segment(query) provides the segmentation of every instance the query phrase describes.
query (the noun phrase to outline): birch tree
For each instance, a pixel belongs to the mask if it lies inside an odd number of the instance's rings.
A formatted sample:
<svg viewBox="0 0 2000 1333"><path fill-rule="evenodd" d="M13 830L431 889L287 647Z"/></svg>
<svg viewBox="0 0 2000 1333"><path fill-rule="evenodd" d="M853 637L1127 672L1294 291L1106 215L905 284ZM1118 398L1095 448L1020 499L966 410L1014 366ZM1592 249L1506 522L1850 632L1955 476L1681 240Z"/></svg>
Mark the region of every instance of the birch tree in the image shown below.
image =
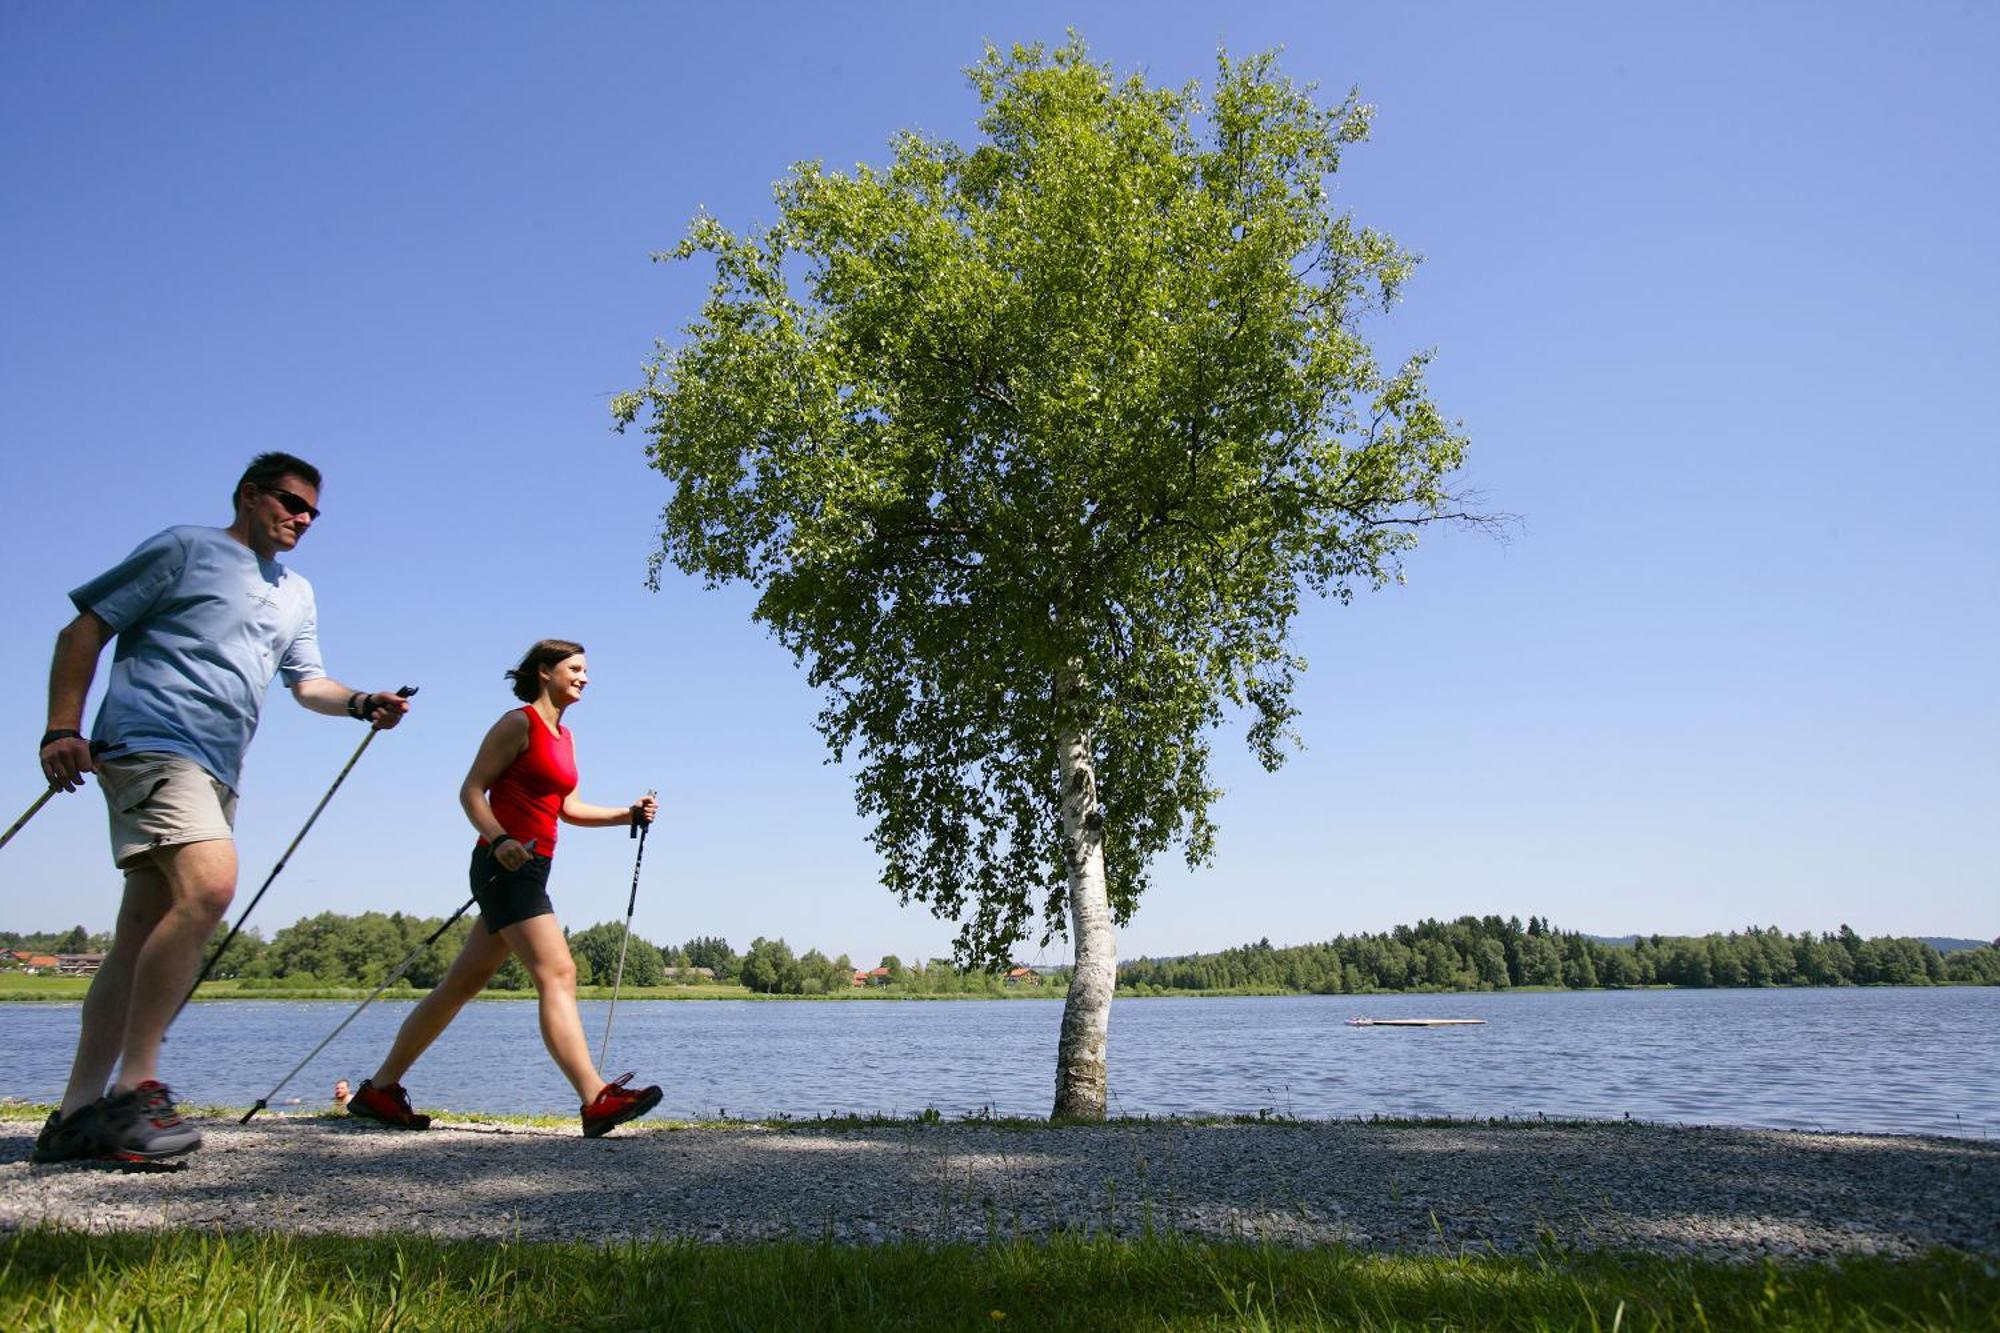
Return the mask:
<svg viewBox="0 0 2000 1333"><path fill-rule="evenodd" d="M1361 333L1364 317L1393 303L1413 256L1334 205L1330 187L1344 149L1366 137L1369 109L1351 97L1329 107L1282 74L1273 56L1219 57L1212 85L1169 88L1114 74L1073 37L1063 47L990 48L968 73L983 110L971 145L906 131L893 138L891 162L839 172L802 162L775 186L776 221L741 231L702 215L666 259L713 263L714 281L699 314L613 405L618 424L644 427L650 463L673 484L653 565L756 588L756 614L825 693L818 724L836 759L855 763L855 793L891 891L959 924L958 958L1000 966L1026 938L1071 940L1075 966L1058 1040L1055 1116L1102 1118L1117 926L1130 919L1163 852L1203 865L1215 847L1211 738L1240 719L1255 757L1275 768L1295 741L1293 621L1307 595L1339 599L1395 579L1421 525L1456 516L1449 483L1466 443L1428 396L1424 355L1384 368Z"/></svg>

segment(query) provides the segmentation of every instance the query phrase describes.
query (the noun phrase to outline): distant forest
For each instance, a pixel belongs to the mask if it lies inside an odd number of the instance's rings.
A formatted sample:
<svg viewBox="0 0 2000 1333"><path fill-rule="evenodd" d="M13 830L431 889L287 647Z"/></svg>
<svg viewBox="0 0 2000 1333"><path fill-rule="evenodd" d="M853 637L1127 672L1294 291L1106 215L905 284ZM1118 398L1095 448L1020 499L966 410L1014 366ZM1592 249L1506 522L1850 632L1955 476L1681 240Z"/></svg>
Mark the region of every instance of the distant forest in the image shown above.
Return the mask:
<svg viewBox="0 0 2000 1333"><path fill-rule="evenodd" d="M1383 934L1342 935L1320 944L1278 948L1267 940L1218 953L1130 961L1120 966L1119 989L1143 993L1166 991L1270 990L1318 993L1496 990L1527 986L1579 989L1664 985L1697 988L1789 986L2000 984L2000 948L1990 945L1943 954L1923 940L1904 937L1862 938L1844 924L1837 933L1787 935L1775 927L1693 937L1650 935L1623 944L1558 930L1539 918L1489 916L1403 925Z"/></svg>
<svg viewBox="0 0 2000 1333"><path fill-rule="evenodd" d="M1324 993L1499 990L1519 987L1590 988L2000 984L2000 947L1985 945L1943 953L1924 940L1904 937L1863 938L1844 925L1835 933L1788 935L1775 928L1691 937L1652 935L1614 942L1556 929L1540 918L1465 917L1449 922L1426 920L1379 934L1340 935L1320 944L1276 947L1267 940L1219 952L1121 963L1118 990L1132 994L1233 991ZM439 924L440 919L372 912L351 916L328 912L300 920L267 941L253 928L240 936L214 975L287 988L375 986ZM758 938L741 955L724 939L703 936L663 947L634 934L626 959L625 985L734 983L767 994L835 994L853 991L856 963L811 948L798 955L781 939ZM905 962L891 955L861 965L871 989L918 994L998 993L1028 985L1045 994L1066 985L1066 967L1042 967L1040 977L1008 985L999 974L956 967L947 959ZM622 922L604 922L569 934L581 984L610 984L623 932ZM110 941L79 926L67 932L0 933L0 948L55 953L101 952ZM406 976L409 985L424 990L438 981L472 926L468 918L422 954ZM527 990L526 971L510 959L491 984L494 990Z"/></svg>

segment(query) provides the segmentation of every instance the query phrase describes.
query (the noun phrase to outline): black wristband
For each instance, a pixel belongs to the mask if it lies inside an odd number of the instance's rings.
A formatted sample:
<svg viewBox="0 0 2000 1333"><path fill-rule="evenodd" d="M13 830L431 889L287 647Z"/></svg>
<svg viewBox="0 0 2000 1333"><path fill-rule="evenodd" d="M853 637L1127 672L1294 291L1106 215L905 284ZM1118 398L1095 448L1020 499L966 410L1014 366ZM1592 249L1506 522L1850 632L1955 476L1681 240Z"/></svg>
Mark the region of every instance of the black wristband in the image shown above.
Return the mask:
<svg viewBox="0 0 2000 1333"><path fill-rule="evenodd" d="M487 848L489 855L496 854L501 845L505 843L514 843L518 844L518 840L507 834L503 834L499 838L488 841Z"/></svg>
<svg viewBox="0 0 2000 1333"><path fill-rule="evenodd" d="M82 739L81 733L73 729L53 729L44 733L38 745L38 750L44 748L57 741L65 739Z"/></svg>

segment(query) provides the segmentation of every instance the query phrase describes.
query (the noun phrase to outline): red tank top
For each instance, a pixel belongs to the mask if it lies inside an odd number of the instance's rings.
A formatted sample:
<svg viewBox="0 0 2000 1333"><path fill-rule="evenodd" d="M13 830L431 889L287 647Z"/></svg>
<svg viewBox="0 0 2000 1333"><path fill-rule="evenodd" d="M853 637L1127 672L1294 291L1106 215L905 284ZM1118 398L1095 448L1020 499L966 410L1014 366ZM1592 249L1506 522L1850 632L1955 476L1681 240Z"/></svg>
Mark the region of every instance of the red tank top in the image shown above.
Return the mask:
<svg viewBox="0 0 2000 1333"><path fill-rule="evenodd" d="M529 745L491 787L487 795L492 812L505 831L522 843L536 840L535 853L542 856L551 855L557 840L558 814L565 798L576 789L578 778L572 735L568 727L560 727L560 735L552 735L531 704L523 707L529 732Z"/></svg>

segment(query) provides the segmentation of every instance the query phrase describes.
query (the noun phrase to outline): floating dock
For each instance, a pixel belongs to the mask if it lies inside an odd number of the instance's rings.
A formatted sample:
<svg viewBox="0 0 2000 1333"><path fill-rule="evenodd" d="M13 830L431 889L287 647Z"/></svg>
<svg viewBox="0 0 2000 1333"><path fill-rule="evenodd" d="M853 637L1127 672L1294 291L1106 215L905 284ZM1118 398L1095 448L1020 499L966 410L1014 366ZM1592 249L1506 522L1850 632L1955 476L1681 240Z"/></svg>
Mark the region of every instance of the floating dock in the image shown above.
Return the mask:
<svg viewBox="0 0 2000 1333"><path fill-rule="evenodd" d="M1374 1026L1397 1027L1436 1027L1474 1025L1483 1025L1487 1020L1471 1018L1376 1018L1356 1017L1345 1020L1348 1026L1365 1027Z"/></svg>

